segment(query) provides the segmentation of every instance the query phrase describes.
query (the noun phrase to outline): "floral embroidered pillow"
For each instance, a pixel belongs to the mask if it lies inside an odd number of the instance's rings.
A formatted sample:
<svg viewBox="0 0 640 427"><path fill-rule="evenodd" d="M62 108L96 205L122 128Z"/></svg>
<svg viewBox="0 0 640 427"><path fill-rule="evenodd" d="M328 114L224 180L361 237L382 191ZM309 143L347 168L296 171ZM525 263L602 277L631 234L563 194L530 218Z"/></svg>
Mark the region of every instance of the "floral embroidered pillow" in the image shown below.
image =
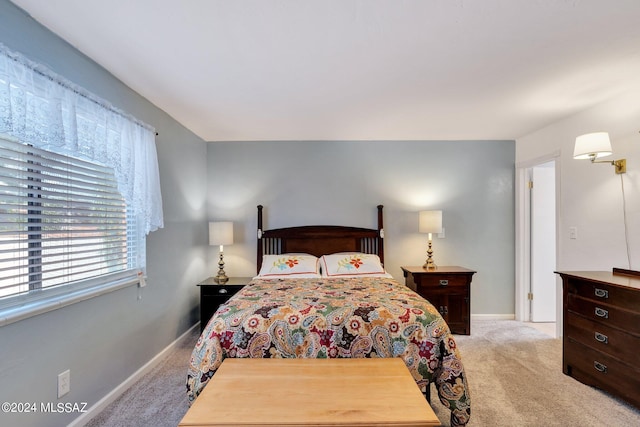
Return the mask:
<svg viewBox="0 0 640 427"><path fill-rule="evenodd" d="M271 278L284 276L303 277L319 277L319 261L317 257L311 255L299 254L281 254L279 255L264 255L261 268L258 277L264 277Z"/></svg>
<svg viewBox="0 0 640 427"><path fill-rule="evenodd" d="M378 256L374 254L354 253L338 253L340 254L325 255L320 258L320 262L323 276L328 277L358 276L361 275L385 275L386 273L382 265Z"/></svg>

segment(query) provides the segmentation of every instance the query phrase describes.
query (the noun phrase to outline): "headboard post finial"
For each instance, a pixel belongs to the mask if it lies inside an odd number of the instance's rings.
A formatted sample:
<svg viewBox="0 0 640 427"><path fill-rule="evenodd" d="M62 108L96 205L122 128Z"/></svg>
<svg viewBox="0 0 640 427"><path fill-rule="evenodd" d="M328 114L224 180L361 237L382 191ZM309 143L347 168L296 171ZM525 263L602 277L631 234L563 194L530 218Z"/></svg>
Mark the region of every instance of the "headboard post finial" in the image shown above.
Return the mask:
<svg viewBox="0 0 640 427"><path fill-rule="evenodd" d="M257 272L259 272L260 267L262 263L263 255L262 237L263 223L263 214L262 216L263 206L258 204L257 209L258 213L257 224L257 237L258 235L257 242Z"/></svg>

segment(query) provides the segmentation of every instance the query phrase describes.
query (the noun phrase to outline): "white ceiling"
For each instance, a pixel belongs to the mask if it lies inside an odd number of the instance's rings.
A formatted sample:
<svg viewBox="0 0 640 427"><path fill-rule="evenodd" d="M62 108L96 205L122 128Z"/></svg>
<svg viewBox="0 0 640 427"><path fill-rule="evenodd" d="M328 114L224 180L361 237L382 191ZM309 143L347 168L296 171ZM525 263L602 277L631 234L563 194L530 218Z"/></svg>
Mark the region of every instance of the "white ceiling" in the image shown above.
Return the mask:
<svg viewBox="0 0 640 427"><path fill-rule="evenodd" d="M261 140L401 140L514 139L623 92L640 87L640 0L211 0L11 0L35 18L206 141Z"/></svg>

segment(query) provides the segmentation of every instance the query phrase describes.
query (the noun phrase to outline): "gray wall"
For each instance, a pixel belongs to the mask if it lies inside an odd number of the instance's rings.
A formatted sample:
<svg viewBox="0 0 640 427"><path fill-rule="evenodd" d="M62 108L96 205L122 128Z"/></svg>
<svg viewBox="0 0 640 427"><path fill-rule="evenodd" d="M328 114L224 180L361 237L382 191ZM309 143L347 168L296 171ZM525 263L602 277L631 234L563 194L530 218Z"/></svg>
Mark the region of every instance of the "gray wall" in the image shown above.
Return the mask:
<svg viewBox="0 0 640 427"><path fill-rule="evenodd" d="M385 205L385 267L395 278L404 281L400 265L422 265L426 257L426 235L418 234L418 211L426 209L443 209L445 239L434 238L435 262L440 265L460 265L477 271L472 284L472 314L514 315L514 141L322 141L262 142L209 142L208 147L208 212L210 220L234 220L234 245L225 246L225 269L228 274L239 276L256 275L256 204L265 205L265 229L296 225L335 224L376 228L376 204ZM215 260L217 248L211 248L210 257Z"/></svg>
<svg viewBox="0 0 640 427"><path fill-rule="evenodd" d="M235 244L225 248L226 272L236 275L255 275L256 204L264 204L267 228L313 223L376 227L376 204L385 204L385 218L387 269L401 280L400 265L421 265L425 259L426 237L417 233L417 211L429 208L444 210L445 239L434 239L437 264L457 264L478 270L472 285L472 312L478 314L513 314L513 185L514 145L513 141L421 142L243 142L206 144L86 57L28 17L7 0L0 0L0 42L53 70L157 128L157 144L164 203L165 228L151 234L147 240L148 285L145 289L128 288L0 328L0 401L19 402L56 402L56 374L71 368L71 392L60 401L96 403L198 320L197 282L215 272L215 248L208 248L206 219L226 219L235 221ZM0 425L41 426L67 425L76 415L29 414L17 416L0 413Z"/></svg>
<svg viewBox="0 0 640 427"><path fill-rule="evenodd" d="M0 0L0 42L35 61L45 64L58 73L155 127L159 133L157 143L164 208L165 228L151 234L147 241L148 271L148 286L141 290L131 287L0 328L0 402L58 402L56 391L57 374L67 369L71 369L71 392L60 402L87 402L92 405L111 391L183 333L198 320L198 293L195 284L207 276L206 181L206 144L167 115L66 43L41 26L7 0ZM68 424L77 414L40 414L9 415L0 412L0 425L41 426L60 426Z"/></svg>

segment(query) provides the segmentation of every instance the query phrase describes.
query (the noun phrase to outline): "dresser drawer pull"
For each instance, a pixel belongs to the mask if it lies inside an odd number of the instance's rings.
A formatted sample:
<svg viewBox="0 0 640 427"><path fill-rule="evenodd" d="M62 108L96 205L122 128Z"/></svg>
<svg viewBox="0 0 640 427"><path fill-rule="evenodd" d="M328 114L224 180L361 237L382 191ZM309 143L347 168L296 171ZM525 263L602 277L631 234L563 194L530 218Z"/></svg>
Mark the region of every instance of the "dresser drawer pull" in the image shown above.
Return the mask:
<svg viewBox="0 0 640 427"><path fill-rule="evenodd" d="M595 310L595 315L602 318L608 318L608 310L603 309L598 307L596 307Z"/></svg>
<svg viewBox="0 0 640 427"><path fill-rule="evenodd" d="M595 288L595 296L598 297L607 299L608 297L608 291L603 289L597 288Z"/></svg>
<svg viewBox="0 0 640 427"><path fill-rule="evenodd" d="M449 281L445 279L441 280L439 280L440 287L441 286L448 286Z"/></svg>
<svg viewBox="0 0 640 427"><path fill-rule="evenodd" d="M228 290L226 288L222 288L218 290L219 295L220 294L224 294L228 293Z"/></svg>
<svg viewBox="0 0 640 427"><path fill-rule="evenodd" d="M595 332L595 340L602 343L607 344L608 344L608 336L598 332Z"/></svg>
<svg viewBox="0 0 640 427"><path fill-rule="evenodd" d="M607 366L597 361L594 361L594 368L600 372L603 373L607 373Z"/></svg>

